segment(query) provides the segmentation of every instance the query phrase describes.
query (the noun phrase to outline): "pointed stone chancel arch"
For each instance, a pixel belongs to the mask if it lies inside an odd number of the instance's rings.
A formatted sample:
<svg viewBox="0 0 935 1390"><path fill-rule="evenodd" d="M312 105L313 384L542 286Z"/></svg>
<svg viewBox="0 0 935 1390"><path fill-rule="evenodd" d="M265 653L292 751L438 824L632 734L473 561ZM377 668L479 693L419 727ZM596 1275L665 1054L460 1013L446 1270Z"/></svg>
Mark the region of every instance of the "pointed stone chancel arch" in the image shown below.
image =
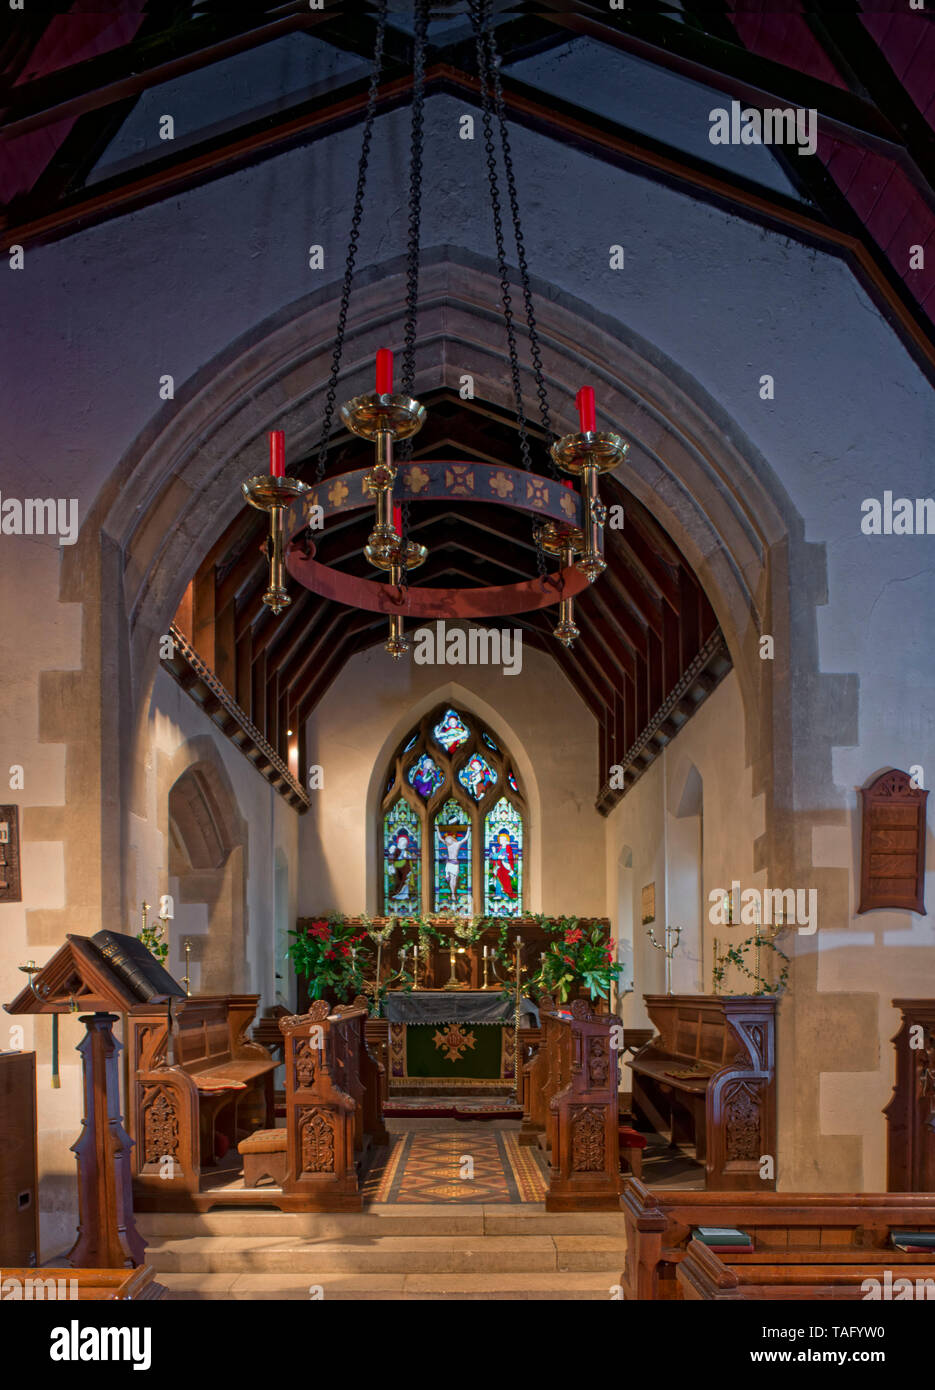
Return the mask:
<svg viewBox="0 0 935 1390"><path fill-rule="evenodd" d="M824 547L806 543L802 520L770 465L725 410L688 374L619 322L552 287L535 287L535 306L556 431L572 430L574 393L585 380L598 389L601 419L631 440L631 451L618 476L676 542L705 590L726 639L743 700L747 758L755 793L764 795L765 827L755 846L756 865L768 866L774 881L807 885L813 876L812 828L844 814L840 793L830 806L833 743L856 739L858 690L853 678L820 672L816 612L827 596ZM330 358L338 292L335 284L290 306L246 335L181 387L125 456L92 522L104 532L102 607L106 615L102 726L115 703L125 714L121 796L105 811L124 818L134 802L133 771L145 742L145 719L159 645L194 570L241 505L239 484L256 469L266 429L285 427L292 459L315 449ZM442 246L423 255L415 394L444 385L455 392L468 359L478 397L510 411L510 380L499 314L497 278L486 261ZM781 1030L781 1059L796 1091L780 1089L780 1110L800 1186L857 1182L847 1138L819 1139L818 1090L810 1035L790 1025ZM353 296L339 398L369 388L374 355L405 299L404 266L374 267ZM803 950L791 977L797 996L817 991L817 955ZM844 870L824 872L828 916L849 906ZM877 1065L870 1049L859 1057L842 1045L838 1054L826 1050L822 1064L830 1070ZM129 882L125 830L106 825L106 840L124 847L113 870ZM853 1004L853 1030L842 1026L841 1037L869 1035L864 1014ZM759 636L773 636L777 661L760 661ZM532 374L523 370L524 395L534 400Z"/></svg>

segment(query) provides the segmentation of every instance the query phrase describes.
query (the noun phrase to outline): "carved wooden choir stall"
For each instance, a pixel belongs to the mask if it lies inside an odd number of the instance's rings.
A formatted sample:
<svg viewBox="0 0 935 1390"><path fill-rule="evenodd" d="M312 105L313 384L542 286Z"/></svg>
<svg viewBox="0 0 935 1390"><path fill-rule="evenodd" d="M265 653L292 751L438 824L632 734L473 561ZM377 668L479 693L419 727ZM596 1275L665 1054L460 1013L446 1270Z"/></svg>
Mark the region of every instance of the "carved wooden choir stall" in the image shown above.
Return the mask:
<svg viewBox="0 0 935 1390"><path fill-rule="evenodd" d="M896 1054L895 1084L893 1094L884 1111L887 1121L888 1160L887 1185L891 1192L935 1192L935 999L895 999L892 1005L901 1011L901 1026L893 1040Z"/></svg>
<svg viewBox="0 0 935 1390"><path fill-rule="evenodd" d="M574 1000L567 1009L556 1007L551 997L540 997L541 1041L534 1055L522 1068L523 1123L520 1134L520 1144L541 1143L550 1155L550 1179L545 1208L550 1211L619 1209L618 1062L614 1028L620 1025L615 1016L593 1013L587 1001Z"/></svg>
<svg viewBox="0 0 935 1390"><path fill-rule="evenodd" d="M256 1013L259 995L230 995L178 998L169 1005L152 1002L135 1006L129 1013L127 1042L131 1080L127 1122L135 1145L133 1163L135 1201L138 1210L183 1208L218 1177L217 1170L242 1138L274 1122L273 1076L277 1063L265 1046L246 1037Z"/></svg>
<svg viewBox="0 0 935 1390"><path fill-rule="evenodd" d="M263 1197L282 1210L325 1211L353 1211L362 1209L360 1172L367 1149L389 1143L382 1116L383 1068L370 1052L365 1035L367 1003L360 997L351 1004L336 1006L333 1013L325 1001L316 1001L305 1015L281 1018L280 1025L285 1044L286 1088L286 1127L259 1132L241 1143L240 1151L244 1161L244 1187L254 1199ZM265 1178L282 1190L275 1197L263 1184Z"/></svg>
<svg viewBox="0 0 935 1390"><path fill-rule="evenodd" d="M775 1084L775 997L769 996L645 995L646 1008L658 1032L627 1064L633 1071L632 1107L635 1115L674 1143L693 1143L698 1161L704 1163L707 1188L727 1190L770 1190L775 1188L776 1127ZM762 1167L763 1158L773 1158L772 1169Z"/></svg>

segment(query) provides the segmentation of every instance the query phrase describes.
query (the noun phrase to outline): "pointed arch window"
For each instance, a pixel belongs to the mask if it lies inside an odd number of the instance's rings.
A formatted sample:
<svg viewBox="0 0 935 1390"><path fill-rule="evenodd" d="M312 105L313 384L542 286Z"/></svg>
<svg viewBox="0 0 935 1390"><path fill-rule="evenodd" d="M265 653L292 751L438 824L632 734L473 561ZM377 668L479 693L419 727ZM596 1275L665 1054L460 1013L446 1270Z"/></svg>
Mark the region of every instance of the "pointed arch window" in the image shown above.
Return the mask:
<svg viewBox="0 0 935 1390"><path fill-rule="evenodd" d="M519 917L524 911L527 806L511 754L480 720L466 710L443 703L424 716L399 745L387 769L380 812L381 880L381 909L385 915L454 912L460 915Z"/></svg>

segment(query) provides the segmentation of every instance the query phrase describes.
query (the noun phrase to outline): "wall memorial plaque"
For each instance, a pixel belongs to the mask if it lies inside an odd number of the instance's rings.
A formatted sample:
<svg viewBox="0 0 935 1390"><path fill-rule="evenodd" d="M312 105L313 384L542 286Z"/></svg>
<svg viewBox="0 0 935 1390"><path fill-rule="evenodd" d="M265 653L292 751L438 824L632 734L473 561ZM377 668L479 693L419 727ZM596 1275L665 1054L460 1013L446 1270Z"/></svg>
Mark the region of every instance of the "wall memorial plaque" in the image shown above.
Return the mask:
<svg viewBox="0 0 935 1390"><path fill-rule="evenodd" d="M18 805L0 805L0 902L18 902L22 900L20 866L18 814Z"/></svg>
<svg viewBox="0 0 935 1390"><path fill-rule="evenodd" d="M882 774L860 792L862 803L862 826L859 913L885 908L910 910L925 915L924 892L926 814L927 791L914 786L908 773L896 769Z"/></svg>

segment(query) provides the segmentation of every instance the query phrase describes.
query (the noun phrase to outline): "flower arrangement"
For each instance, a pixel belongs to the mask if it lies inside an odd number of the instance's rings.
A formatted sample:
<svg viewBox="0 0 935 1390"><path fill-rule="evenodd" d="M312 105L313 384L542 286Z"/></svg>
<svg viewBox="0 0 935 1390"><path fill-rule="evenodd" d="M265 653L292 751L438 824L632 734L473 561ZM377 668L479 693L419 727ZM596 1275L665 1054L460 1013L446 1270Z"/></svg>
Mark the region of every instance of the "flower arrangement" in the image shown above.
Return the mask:
<svg viewBox="0 0 935 1390"><path fill-rule="evenodd" d="M347 921L342 915L335 914L327 918L315 919L304 932L289 931L294 939L287 951L297 973L307 977L311 999L318 1000L326 994L333 995L336 1002L347 1002L363 991L363 971L369 960L369 951L362 943L367 935L366 928Z"/></svg>
<svg viewBox="0 0 935 1390"><path fill-rule="evenodd" d="M589 928L580 926L577 917L561 918L552 929L554 940L544 955L539 972L527 983L540 992L547 993L565 1003L574 989L586 988L592 1000L609 998L610 986L624 968L615 959L616 942L607 936L603 927L597 924Z"/></svg>

